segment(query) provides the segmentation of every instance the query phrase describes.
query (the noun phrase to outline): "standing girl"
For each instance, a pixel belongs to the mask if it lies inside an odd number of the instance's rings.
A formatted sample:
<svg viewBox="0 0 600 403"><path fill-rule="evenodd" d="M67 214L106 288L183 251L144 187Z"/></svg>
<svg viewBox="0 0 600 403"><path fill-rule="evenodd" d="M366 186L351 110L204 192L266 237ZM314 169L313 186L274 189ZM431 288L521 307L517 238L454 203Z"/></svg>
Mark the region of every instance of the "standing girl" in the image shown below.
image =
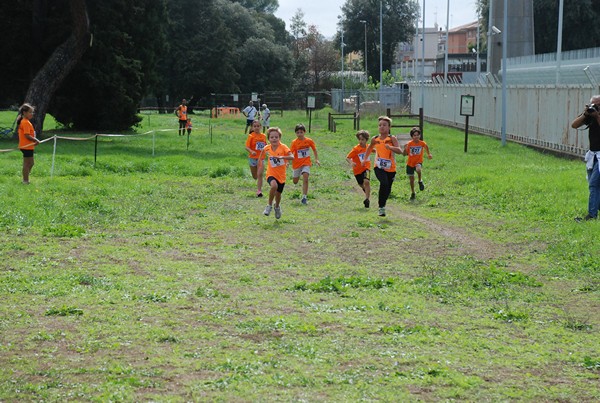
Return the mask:
<svg viewBox="0 0 600 403"><path fill-rule="evenodd" d="M260 154L258 164L258 175L261 176L264 170L264 159L268 154L268 161L266 174L267 182L270 187L268 204L263 213L268 216L273 208L273 200L275 200L275 218L279 219L282 213L280 205L282 193L285 185L286 177L287 161L292 161L294 157L288 146L280 142L282 134L281 130L277 127L272 127L267 132L268 137L270 144L265 147Z"/></svg>
<svg viewBox="0 0 600 403"><path fill-rule="evenodd" d="M399 146L398 141L395 136L390 136L390 132L392 121L388 116L380 116L378 119L378 127L379 135L373 137L367 150L365 159L366 161L374 148L376 153L375 160L375 166L374 171L376 176L380 183L378 198L379 210L378 215L382 217L386 215L385 208L387 200L391 192L392 186L396 173L396 165L394 153L402 154L403 150Z"/></svg>
<svg viewBox="0 0 600 403"><path fill-rule="evenodd" d="M17 122L19 141L19 148L23 155L23 159L22 178L23 184L29 184L29 176L33 166L34 166L34 147L40 143L36 136L33 125L30 120L32 119L34 111L34 107L27 103L25 103L19 108L19 112Z"/></svg>

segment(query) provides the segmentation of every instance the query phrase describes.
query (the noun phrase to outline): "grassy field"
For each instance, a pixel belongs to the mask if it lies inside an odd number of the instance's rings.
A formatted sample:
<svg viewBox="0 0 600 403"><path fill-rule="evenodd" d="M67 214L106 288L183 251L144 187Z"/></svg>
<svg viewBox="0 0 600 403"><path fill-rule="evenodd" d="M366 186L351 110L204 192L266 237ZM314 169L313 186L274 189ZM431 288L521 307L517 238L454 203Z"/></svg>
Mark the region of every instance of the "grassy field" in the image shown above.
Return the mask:
<svg viewBox="0 0 600 403"><path fill-rule="evenodd" d="M327 111L314 112L311 137L316 141L322 166L313 168L308 206L300 204L300 185L293 186L290 176L283 195L283 218L262 215L266 200L256 199L244 149L244 122L196 117L190 143L173 130L177 124L174 116L145 115L136 135L100 138L94 160L95 141L56 140L38 146L30 186L20 184L21 152L0 152L0 401L358 401L440 401L596 401L600 399L600 222L574 222L573 217L586 215L587 191L584 163L543 154L515 144L502 147L498 140L470 134L468 154L463 152L463 132L426 124L424 134L434 157L424 165L425 190L411 203L403 156L398 158L398 174L384 219L376 215L377 180L373 180L373 208L367 209L344 157L356 142L350 121L339 123L337 133L327 133ZM283 143L291 144L294 124L308 121L304 112L288 112L271 120L284 129ZM91 134L46 131L45 136L87 137ZM362 120L362 127L376 133L376 116ZM12 123L13 114L1 113L0 126ZM0 149L16 148L16 142L3 140Z"/></svg>

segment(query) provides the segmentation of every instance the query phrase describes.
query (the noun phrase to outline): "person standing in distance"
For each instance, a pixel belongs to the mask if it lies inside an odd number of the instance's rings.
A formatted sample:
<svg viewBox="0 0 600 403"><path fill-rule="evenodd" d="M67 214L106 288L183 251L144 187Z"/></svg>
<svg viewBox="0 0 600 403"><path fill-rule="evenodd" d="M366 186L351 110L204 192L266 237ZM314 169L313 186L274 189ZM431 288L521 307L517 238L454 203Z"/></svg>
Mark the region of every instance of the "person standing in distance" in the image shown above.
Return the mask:
<svg viewBox="0 0 600 403"><path fill-rule="evenodd" d="M242 110L243 115L246 117L246 123L245 132L243 133L247 134L248 130L248 128L252 126L253 121L254 121L258 111L257 110L254 106L254 105L253 101L250 101L248 106Z"/></svg>
<svg viewBox="0 0 600 403"><path fill-rule="evenodd" d="M34 107L27 103L24 103L19 109L17 123L19 142L19 148L23 155L22 180L23 184L29 184L29 176L33 166L34 166L34 147L41 142L36 137L33 125L30 121L32 119L34 111Z"/></svg>
<svg viewBox="0 0 600 403"><path fill-rule="evenodd" d="M600 155L600 95L593 95L583 112L575 118L571 124L572 128L577 129L584 125L588 127L589 149L585 155L584 161L586 162L587 176L589 190L588 209L588 213L583 219L577 216L576 221L597 219L600 205L600 162L599 164Z"/></svg>
<svg viewBox="0 0 600 403"><path fill-rule="evenodd" d="M269 108L267 107L267 103L262 105L263 110L262 115L262 122L263 130L268 130L270 126L270 116L271 114Z"/></svg>
<svg viewBox="0 0 600 403"><path fill-rule="evenodd" d="M179 135L181 136L185 135L186 127L188 118L187 115L187 103L186 99L182 99L182 103L180 104L176 110L176 114L178 118L179 124Z"/></svg>

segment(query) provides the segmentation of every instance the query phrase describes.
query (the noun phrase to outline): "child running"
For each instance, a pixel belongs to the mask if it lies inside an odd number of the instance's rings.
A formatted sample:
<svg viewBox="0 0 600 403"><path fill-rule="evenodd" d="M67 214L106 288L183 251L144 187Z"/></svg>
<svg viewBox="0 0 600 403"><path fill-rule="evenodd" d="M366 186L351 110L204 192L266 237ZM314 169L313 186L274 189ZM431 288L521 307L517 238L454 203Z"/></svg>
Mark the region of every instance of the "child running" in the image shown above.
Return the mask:
<svg viewBox="0 0 600 403"><path fill-rule="evenodd" d="M270 214L273 208L273 200L275 200L275 219L281 218L282 212L280 204L281 200L281 196L285 185L287 162L293 160L294 156L290 150L285 144L281 143L282 131L277 127L271 127L267 133L270 144L264 147L260 154L258 161L258 175L261 176L264 170L264 159L268 154L268 163L266 173L267 182L270 186L268 205L266 207L263 214L267 216Z"/></svg>
<svg viewBox="0 0 600 403"><path fill-rule="evenodd" d="M347 162L352 166L354 175L358 184L364 192L365 196L363 203L366 209L370 207L370 162L367 158L366 160L367 142L370 136L368 131L364 130L361 130L357 132L356 136L360 143L354 147L348 154L346 157Z"/></svg>
<svg viewBox="0 0 600 403"><path fill-rule="evenodd" d="M396 174L396 165L394 153L402 154L403 150L399 147L397 138L390 135L392 120L386 116L380 116L378 119L378 127L379 135L373 137L367 150L365 160L362 165L366 165L366 161L374 148L376 153L374 171L376 176L380 183L378 198L378 202L379 208L378 215L382 217L386 216L385 207L391 191L393 182Z"/></svg>
<svg viewBox="0 0 600 403"><path fill-rule="evenodd" d="M188 136L192 134L191 133L193 128L192 122L190 118L188 118L186 124L186 128Z"/></svg>
<svg viewBox="0 0 600 403"><path fill-rule="evenodd" d="M409 178L411 191L410 200L416 200L414 173L417 172L418 178L418 183L420 191L424 191L425 187L422 178L422 167L424 151L427 151L428 159L432 159L432 156L426 143L420 139L421 137L421 130L417 127L413 127L410 132L411 140L405 145L404 154L408 155L406 169L406 173Z"/></svg>
<svg viewBox="0 0 600 403"><path fill-rule="evenodd" d="M267 139L265 134L261 132L261 122L255 119L252 123L252 128L248 136L245 144L245 148L249 153L248 159L251 173L253 178L257 181L257 187L256 196L260 198L263 196L262 191L262 176L257 175L259 157L267 142Z"/></svg>
<svg viewBox="0 0 600 403"><path fill-rule="evenodd" d="M290 149L294 156L292 164L293 170L293 183L297 184L301 175L303 180L302 185L302 194L301 203L305 205L307 204L307 198L310 168L312 164L310 153L310 148L313 151L315 159L315 163L320 166L316 146L313 140L305 136L306 130L305 126L302 124L297 124L295 128L295 133L297 138L292 141Z"/></svg>

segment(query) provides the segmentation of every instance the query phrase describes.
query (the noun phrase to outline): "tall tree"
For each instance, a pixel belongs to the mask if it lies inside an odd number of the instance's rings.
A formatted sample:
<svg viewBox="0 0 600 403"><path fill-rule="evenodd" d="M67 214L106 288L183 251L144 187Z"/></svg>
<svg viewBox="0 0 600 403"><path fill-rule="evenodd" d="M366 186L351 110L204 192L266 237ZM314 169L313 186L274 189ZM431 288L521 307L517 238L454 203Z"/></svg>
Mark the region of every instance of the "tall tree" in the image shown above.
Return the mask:
<svg viewBox="0 0 600 403"><path fill-rule="evenodd" d="M37 133L41 134L46 114L53 96L68 75L75 67L88 47L90 42L89 33L89 22L85 0L69 0L69 7L72 20L72 31L68 38L59 46L55 50L31 81L24 100L30 103L36 107L36 113L32 121ZM38 19L38 24L45 19L47 9L44 1L34 1L33 16ZM42 36L38 30L34 37ZM37 23L32 25L38 29Z"/></svg>
<svg viewBox="0 0 600 403"><path fill-rule="evenodd" d="M365 28L361 21L366 21L367 27L367 54L369 75L379 77L379 57L380 43L379 39L380 15L380 2L372 0L347 0L342 7L343 16L340 27L344 32L345 51L353 51L364 52L365 36ZM395 46L400 42L407 42L414 36L415 26L419 13L419 5L417 0L382 0L383 16L382 22L383 30L383 46L382 50L383 70L391 69L394 58ZM334 42L338 48L341 40L339 31Z"/></svg>

